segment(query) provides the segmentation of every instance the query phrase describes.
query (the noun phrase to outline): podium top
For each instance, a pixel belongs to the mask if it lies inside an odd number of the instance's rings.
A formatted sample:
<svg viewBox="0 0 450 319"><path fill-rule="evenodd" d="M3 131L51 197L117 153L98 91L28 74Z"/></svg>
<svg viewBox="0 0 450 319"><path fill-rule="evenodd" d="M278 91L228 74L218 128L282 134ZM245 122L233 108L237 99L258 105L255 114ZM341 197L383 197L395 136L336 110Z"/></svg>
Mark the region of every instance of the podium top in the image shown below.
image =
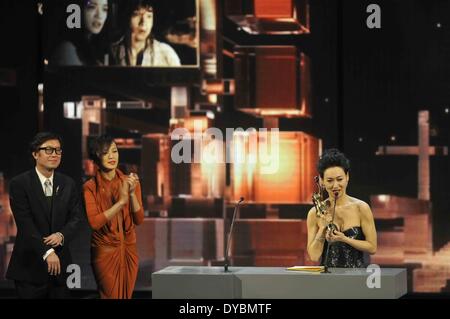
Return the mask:
<svg viewBox="0 0 450 319"><path fill-rule="evenodd" d="M253 275L251 274L260 275L302 275L339 276L343 275L346 276L367 276L371 274L375 268L328 268L329 273L324 273L304 271L294 271L281 267L229 267L229 272L224 272L224 267L192 266L170 266L154 273L160 275L168 274L172 275L179 274L185 275L189 274L196 275ZM379 268L381 277L396 276L406 271L406 268Z"/></svg>
<svg viewBox="0 0 450 319"><path fill-rule="evenodd" d="M329 268L329 273L288 270L282 267L229 267L229 271L225 272L223 267L191 266L170 266L152 274L153 292L153 298L195 298L232 299L239 298L262 299L332 298L386 298L390 299L399 298L407 293L407 272L405 268Z"/></svg>

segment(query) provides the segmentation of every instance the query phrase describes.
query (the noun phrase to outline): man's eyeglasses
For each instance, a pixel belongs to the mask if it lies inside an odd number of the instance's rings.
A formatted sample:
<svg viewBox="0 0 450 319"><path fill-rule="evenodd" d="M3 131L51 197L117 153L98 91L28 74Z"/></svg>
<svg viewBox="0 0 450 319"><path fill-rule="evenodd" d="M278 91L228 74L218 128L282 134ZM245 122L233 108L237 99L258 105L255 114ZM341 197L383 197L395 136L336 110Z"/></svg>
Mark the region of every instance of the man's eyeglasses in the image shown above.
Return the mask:
<svg viewBox="0 0 450 319"><path fill-rule="evenodd" d="M56 153L54 154L61 155L62 153L62 148L45 147L42 147L37 150L44 150L47 155L49 155L53 154L54 151Z"/></svg>

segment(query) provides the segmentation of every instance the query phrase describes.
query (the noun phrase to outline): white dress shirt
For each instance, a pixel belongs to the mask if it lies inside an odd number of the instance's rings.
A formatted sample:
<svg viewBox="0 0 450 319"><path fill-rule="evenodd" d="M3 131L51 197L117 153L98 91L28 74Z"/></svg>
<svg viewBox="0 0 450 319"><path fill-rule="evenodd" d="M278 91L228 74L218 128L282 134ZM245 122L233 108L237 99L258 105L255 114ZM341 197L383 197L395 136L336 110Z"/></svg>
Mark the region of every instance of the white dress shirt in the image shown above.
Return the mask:
<svg viewBox="0 0 450 319"><path fill-rule="evenodd" d="M43 189L44 195L45 193L45 182L47 179L51 180L50 181L53 189L53 179L54 175L52 172L52 174L49 178L46 177L38 171L37 166L35 169L40 181L41 185Z"/></svg>
<svg viewBox="0 0 450 319"><path fill-rule="evenodd" d="M41 185L43 189L44 195L45 193L45 181L48 179L50 180L52 187L50 188L53 188L53 179L54 175L52 172L52 174L49 178L46 177L42 174L41 174L37 168L36 166L35 168L36 172L39 178ZM54 250L55 249L51 248L44 254L43 259L45 260Z"/></svg>

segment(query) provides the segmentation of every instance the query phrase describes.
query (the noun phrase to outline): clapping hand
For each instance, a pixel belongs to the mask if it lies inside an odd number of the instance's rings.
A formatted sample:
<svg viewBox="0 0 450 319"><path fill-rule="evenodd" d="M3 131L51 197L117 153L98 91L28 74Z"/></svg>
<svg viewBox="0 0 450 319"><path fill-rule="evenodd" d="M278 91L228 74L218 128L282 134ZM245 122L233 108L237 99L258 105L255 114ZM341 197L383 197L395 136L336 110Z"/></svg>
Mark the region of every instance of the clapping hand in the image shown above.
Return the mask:
<svg viewBox="0 0 450 319"><path fill-rule="evenodd" d="M137 185L139 182L139 178L137 174L133 173L131 173L127 178L127 182L129 185L129 191L130 195L134 193L135 190Z"/></svg>
<svg viewBox="0 0 450 319"><path fill-rule="evenodd" d="M129 197L129 185L128 181L126 182L122 182L120 190L120 194L119 201L122 205L126 205L128 203Z"/></svg>

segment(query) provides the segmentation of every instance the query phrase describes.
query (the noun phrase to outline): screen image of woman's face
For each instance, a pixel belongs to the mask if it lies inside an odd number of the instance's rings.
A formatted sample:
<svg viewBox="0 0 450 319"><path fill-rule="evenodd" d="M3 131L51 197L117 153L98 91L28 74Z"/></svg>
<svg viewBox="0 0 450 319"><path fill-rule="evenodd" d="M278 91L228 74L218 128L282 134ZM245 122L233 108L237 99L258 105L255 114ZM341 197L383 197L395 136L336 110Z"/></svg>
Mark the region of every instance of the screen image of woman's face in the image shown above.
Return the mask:
<svg viewBox="0 0 450 319"><path fill-rule="evenodd" d="M152 30L153 26L153 10L146 8L139 8L133 12L130 22L131 32L134 39L140 41L144 41L150 34Z"/></svg>
<svg viewBox="0 0 450 319"><path fill-rule="evenodd" d="M89 0L86 4L84 11L84 19L85 29L89 32L93 34L99 34L103 28L108 12L108 0Z"/></svg>

